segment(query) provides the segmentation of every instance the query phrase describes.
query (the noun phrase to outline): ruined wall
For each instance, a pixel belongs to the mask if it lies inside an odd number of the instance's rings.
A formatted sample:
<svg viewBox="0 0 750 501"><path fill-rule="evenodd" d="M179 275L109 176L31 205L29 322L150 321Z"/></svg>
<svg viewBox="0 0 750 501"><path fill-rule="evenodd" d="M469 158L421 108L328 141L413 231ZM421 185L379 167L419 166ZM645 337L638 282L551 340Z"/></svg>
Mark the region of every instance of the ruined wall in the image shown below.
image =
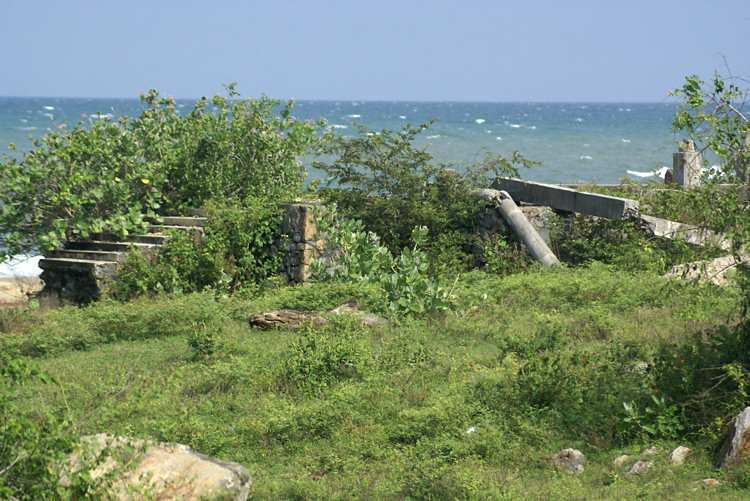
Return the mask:
<svg viewBox="0 0 750 501"><path fill-rule="evenodd" d="M320 207L322 211L322 205L313 202L308 203L297 203L285 205L285 211L281 221L280 236L278 247L283 254L280 275L284 281L294 283L304 283L309 276L309 266L312 259L324 256L324 241L316 238L317 228L314 222L313 207Z"/></svg>
<svg viewBox="0 0 750 501"><path fill-rule="evenodd" d="M283 252L282 264L280 274L283 280L289 283L304 283L309 276L309 266L312 258L328 260L332 257L326 251L323 240L316 238L317 227L314 222L314 207L324 210L322 205L314 202L288 204L282 218L278 248ZM474 250L476 263L481 263L484 250L483 242L489 242L494 235L501 234L505 235L509 233L504 221L494 206L487 206L479 213L475 222L474 232L479 238ZM526 206L520 208L537 230L545 241L549 242L549 223L555 212L547 207Z"/></svg>

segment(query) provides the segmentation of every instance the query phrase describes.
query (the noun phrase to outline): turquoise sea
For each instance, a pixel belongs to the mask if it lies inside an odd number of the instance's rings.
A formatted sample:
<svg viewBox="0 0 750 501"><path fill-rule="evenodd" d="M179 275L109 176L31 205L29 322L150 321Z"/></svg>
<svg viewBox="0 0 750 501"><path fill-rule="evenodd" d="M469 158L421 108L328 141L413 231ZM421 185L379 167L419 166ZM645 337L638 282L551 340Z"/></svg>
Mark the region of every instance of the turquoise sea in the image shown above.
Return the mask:
<svg viewBox="0 0 750 501"><path fill-rule="evenodd" d="M420 135L417 145L426 146L437 162L455 164L457 169L482 159L486 151L508 155L517 149L529 159L544 162L544 166L521 172L524 178L549 183L571 183L582 182L615 183L622 178L645 180L655 171L665 166L671 167L672 155L681 136L670 130L675 103L531 103L317 101L297 100L293 112L300 119L326 118L334 132L345 135L357 132L352 122L362 123L375 130L399 130L403 124L417 125L438 119L434 124ZM32 147L32 138L39 138L64 121L71 126L86 116L96 120L96 114L135 117L143 110L139 99L36 98L0 97L0 151L20 157ZM195 100L178 100L178 112L187 113L192 109ZM310 178L321 178L323 173L310 170ZM16 152L8 152L9 143L15 143ZM7 268L0 268L0 276L10 274Z"/></svg>

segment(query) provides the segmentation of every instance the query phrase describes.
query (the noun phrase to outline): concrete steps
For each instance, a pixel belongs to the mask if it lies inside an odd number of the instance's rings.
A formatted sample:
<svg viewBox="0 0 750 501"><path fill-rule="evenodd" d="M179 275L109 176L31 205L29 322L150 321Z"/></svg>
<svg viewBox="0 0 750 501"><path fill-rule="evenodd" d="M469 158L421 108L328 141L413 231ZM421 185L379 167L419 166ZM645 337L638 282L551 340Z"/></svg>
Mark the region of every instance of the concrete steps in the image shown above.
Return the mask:
<svg viewBox="0 0 750 501"><path fill-rule="evenodd" d="M118 275L119 267L127 261L130 252L136 250L148 260L153 259L157 252L170 238L168 232L175 231L202 234L207 221L204 213L198 212L190 216L165 216L159 221L152 221L146 234L128 235L124 240L112 233L95 233L87 240L66 241L61 249L48 252L38 264L42 271L42 280L46 283L41 295L56 295L63 299L77 303L86 303L98 298L102 289Z"/></svg>

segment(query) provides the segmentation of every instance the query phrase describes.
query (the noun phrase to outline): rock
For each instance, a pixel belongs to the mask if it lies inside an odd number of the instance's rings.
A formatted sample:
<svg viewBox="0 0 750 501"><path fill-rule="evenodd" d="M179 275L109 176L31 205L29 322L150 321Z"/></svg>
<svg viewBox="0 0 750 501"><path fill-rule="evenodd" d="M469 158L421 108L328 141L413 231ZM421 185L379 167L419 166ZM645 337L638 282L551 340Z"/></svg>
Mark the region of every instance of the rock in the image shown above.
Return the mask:
<svg viewBox="0 0 750 501"><path fill-rule="evenodd" d="M640 362L634 365L632 370L635 372L642 373L647 373L649 368L649 367L648 363L644 362Z"/></svg>
<svg viewBox="0 0 750 501"><path fill-rule="evenodd" d="M617 467L620 467L626 463L631 457L631 456L626 454L622 454L622 455L616 457L613 461L613 465Z"/></svg>
<svg viewBox="0 0 750 501"><path fill-rule="evenodd" d="M679 446L673 450L670 454L669 459L670 463L674 465L682 465L684 462L687 456L690 451L690 449L684 446Z"/></svg>
<svg viewBox="0 0 750 501"><path fill-rule="evenodd" d="M707 478L697 481L699 487L704 490L708 490L722 483L719 479L711 478ZM693 489L694 491L698 489L698 487Z"/></svg>
<svg viewBox="0 0 750 501"><path fill-rule="evenodd" d="M648 456L654 455L659 453L660 449L655 446L653 446L646 449L642 452L643 455Z"/></svg>
<svg viewBox="0 0 750 501"><path fill-rule="evenodd" d="M653 464L653 461L647 460L638 460L633 463L631 467L627 473L627 475L639 475L648 471L649 471Z"/></svg>
<svg viewBox="0 0 750 501"><path fill-rule="evenodd" d="M729 255L710 260L706 260L677 265L670 269L663 277L689 280L696 279L703 283L710 282L724 287L731 284L724 274L728 271L737 267L737 262L734 256Z"/></svg>
<svg viewBox="0 0 750 501"><path fill-rule="evenodd" d="M357 301L352 299L340 306L330 311L336 314L350 314L359 316L368 327L373 327L383 325L387 323L387 319L364 311L360 310Z"/></svg>
<svg viewBox="0 0 750 501"><path fill-rule="evenodd" d="M238 464L213 459L193 451L186 445L158 443L137 439L100 434L80 438L81 449L68 455L68 463L61 475L61 485L70 486L70 472L79 470L82 456L89 458L88 454L103 455L89 472L94 480L122 467L122 473L115 477L107 489L107 494L114 500L155 499L171 499L192 500L221 498L236 501L246 501L251 484L251 477L246 468Z"/></svg>
<svg viewBox="0 0 750 501"><path fill-rule="evenodd" d="M748 434L748 427L750 427L750 405L736 416L731 424L729 434L720 451L717 462L717 467L727 467L744 461L750 452L750 434Z"/></svg>
<svg viewBox="0 0 750 501"><path fill-rule="evenodd" d="M285 309L256 314L251 317L249 322L252 327L266 328L277 327L283 327L291 329L297 329L309 326L320 327L326 324L329 321L317 311L302 311ZM329 312L336 315L345 314L353 315L360 318L366 326L371 327L383 325L388 322L385 318L359 310L359 304L354 300L350 300Z"/></svg>
<svg viewBox="0 0 750 501"><path fill-rule="evenodd" d="M284 327L292 329L297 329L308 326L319 327L328 322L316 311L302 311L287 309L256 314L251 317L249 322L252 327L266 328L277 327Z"/></svg>
<svg viewBox="0 0 750 501"><path fill-rule="evenodd" d="M552 458L556 469L559 471L565 471L572 474L577 474L583 472L584 468L585 458L584 454L579 450L567 448L561 451Z"/></svg>

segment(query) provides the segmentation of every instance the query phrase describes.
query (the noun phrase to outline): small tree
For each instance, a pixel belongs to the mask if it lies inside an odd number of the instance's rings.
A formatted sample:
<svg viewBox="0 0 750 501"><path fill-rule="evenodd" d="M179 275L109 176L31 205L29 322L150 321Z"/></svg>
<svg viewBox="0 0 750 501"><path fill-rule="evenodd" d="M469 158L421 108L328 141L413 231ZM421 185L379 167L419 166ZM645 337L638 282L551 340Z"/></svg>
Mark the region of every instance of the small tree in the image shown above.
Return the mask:
<svg viewBox="0 0 750 501"><path fill-rule="evenodd" d="M518 168L541 164L526 159L518 152L514 152L510 159L487 153L483 161L470 164L460 174L452 169L456 166L435 163L430 153L413 145L416 137L432 124L435 121L417 126L406 125L399 131L384 130L375 132L363 125L355 124L359 133L355 136L329 136L317 151L332 160L328 162L316 161L312 165L327 172L327 184L319 191L329 203L336 203L345 216L364 222L366 229L380 235L385 246L395 254L411 244L413 227L427 226L436 238L442 237L445 241L429 240L423 242L426 251L433 257L449 254L458 247L471 248L470 237L477 204L470 191L477 187L487 187L491 178L510 175L518 177Z"/></svg>
<svg viewBox="0 0 750 501"><path fill-rule="evenodd" d="M750 125L746 108L750 95L750 88L741 89L739 83L747 84L746 80L733 76L723 77L716 71L710 83L705 82L696 75L686 77L684 87L671 91L670 95L679 96L682 100L672 123L672 129L679 131L686 131L702 149L708 149L716 154L723 163L722 172L727 179L736 179L747 183L750 166Z"/></svg>

